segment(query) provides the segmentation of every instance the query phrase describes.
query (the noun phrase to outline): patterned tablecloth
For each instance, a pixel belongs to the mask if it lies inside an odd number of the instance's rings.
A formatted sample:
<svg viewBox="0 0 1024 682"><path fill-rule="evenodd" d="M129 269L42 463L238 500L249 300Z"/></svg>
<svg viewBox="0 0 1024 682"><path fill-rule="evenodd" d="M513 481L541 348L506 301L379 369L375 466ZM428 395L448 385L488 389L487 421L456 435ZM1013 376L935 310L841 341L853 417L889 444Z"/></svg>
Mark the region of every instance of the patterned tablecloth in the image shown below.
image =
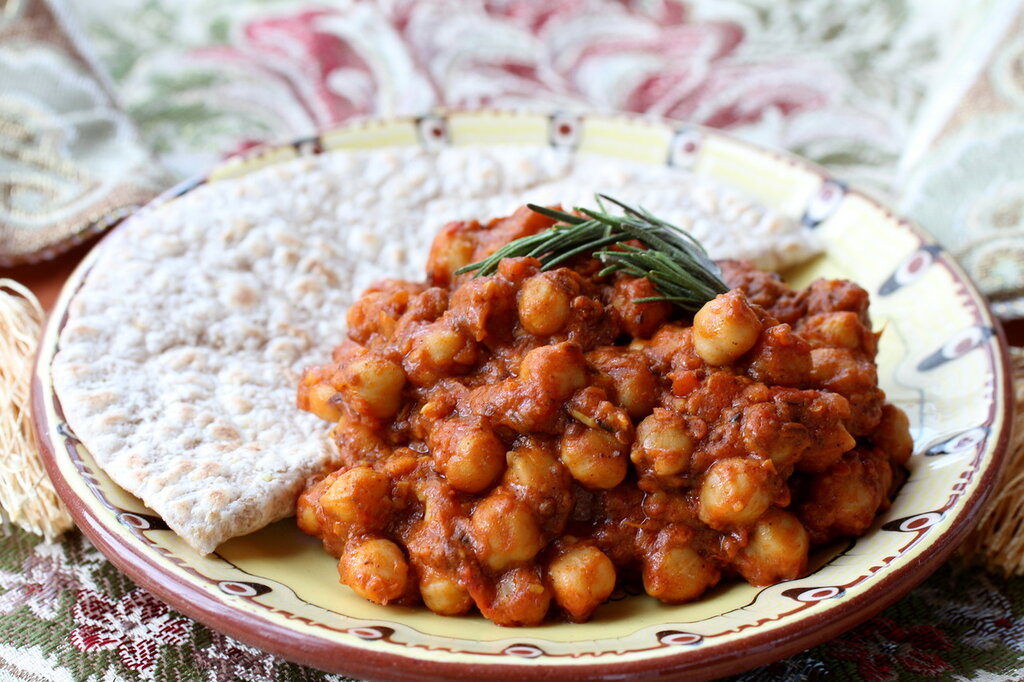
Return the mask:
<svg viewBox="0 0 1024 682"><path fill-rule="evenodd" d="M583 0L398 0L313 4L268 0L77 0L66 5L36 0L0 0L0 227L34 226L47 209L93 221L115 214L178 177L199 171L211 161L266 140L291 139L358 115L421 113L433 107L506 106L646 112L725 128L747 139L797 152L827 166L834 174L882 196L931 230L967 267L1003 317L1024 317L1024 4L1019 0L812 0L711 0L698 2ZM54 545L13 529L0 545L0 680L343 680L273 658L182 617L125 578L77 533ZM1024 680L1024 579L1005 579L954 560L895 606L834 641L738 678L744 680L843 678ZM17 145L36 136L51 153L47 159L18 152Z"/></svg>

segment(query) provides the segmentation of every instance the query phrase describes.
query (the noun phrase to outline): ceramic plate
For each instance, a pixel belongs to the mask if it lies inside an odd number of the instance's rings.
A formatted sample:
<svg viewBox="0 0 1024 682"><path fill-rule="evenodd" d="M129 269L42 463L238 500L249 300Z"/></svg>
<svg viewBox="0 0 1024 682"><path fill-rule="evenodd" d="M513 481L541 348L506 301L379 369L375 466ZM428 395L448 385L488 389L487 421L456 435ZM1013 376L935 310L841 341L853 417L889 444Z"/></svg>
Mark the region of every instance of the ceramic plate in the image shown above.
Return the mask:
<svg viewBox="0 0 1024 682"><path fill-rule="evenodd" d="M884 329L879 350L880 381L889 398L909 414L916 445L907 480L892 506L863 538L819 549L812 557L812 574L764 589L728 580L695 603L669 607L646 597L619 593L586 624L552 624L534 628L503 629L477 615L446 619L421 608L381 607L362 600L338 584L334 560L288 520L222 545L215 554L203 558L186 546L147 507L112 483L69 429L52 388L50 365L68 306L102 243L69 280L42 342L35 384L35 411L48 470L84 533L125 573L181 611L240 640L295 661L356 676L403 678L553 679L686 675L689 680L733 673L780 658L838 635L897 599L941 564L968 532L996 477L1008 441L1009 385L1004 342L984 302L958 266L924 232L797 157L766 151L703 128L625 117L471 112L413 119L368 121L230 162L156 200L166 203L204 183L218 182L302 155L400 145L557 145L616 158L681 167L739 189L801 221L816 232L826 253L788 276L798 286L818 276L852 278L871 292L875 328ZM117 229L131 229L130 219Z"/></svg>

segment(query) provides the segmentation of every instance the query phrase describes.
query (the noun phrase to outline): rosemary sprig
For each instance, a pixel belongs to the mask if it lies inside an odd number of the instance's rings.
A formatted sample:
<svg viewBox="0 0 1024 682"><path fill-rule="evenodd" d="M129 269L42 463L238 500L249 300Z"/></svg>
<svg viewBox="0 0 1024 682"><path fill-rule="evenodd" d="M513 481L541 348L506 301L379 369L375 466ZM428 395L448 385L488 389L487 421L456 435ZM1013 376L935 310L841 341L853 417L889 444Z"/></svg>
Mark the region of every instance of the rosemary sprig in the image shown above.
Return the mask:
<svg viewBox="0 0 1024 682"><path fill-rule="evenodd" d="M650 280L660 295L641 298L636 302L669 301L688 311L695 311L718 294L728 291L728 287L721 279L721 270L709 257L698 241L685 231L641 209L636 209L603 194L596 197L600 210L576 207L577 215L528 203L531 210L560 221L549 229L508 243L483 260L457 269L456 275L475 271L477 276L491 275L496 271L500 261L505 258L528 256L541 260L543 270L551 269L577 256L589 253L606 265L598 276L604 276L620 271ZM605 210L603 199L622 209L624 215L612 215ZM632 240L642 243L644 249L625 242Z"/></svg>

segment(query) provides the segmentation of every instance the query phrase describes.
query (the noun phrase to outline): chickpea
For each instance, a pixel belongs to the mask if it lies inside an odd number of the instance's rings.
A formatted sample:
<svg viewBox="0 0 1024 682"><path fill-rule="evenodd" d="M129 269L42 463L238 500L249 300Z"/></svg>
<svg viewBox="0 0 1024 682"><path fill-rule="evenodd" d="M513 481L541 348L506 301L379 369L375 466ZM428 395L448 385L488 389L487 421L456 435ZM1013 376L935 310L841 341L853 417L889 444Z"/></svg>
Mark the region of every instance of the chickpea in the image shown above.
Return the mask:
<svg viewBox="0 0 1024 682"><path fill-rule="evenodd" d="M657 404L657 381L652 374L649 377L650 381L648 385L648 377L642 376L624 377L616 381L615 392L615 400L633 420L638 420L648 416Z"/></svg>
<svg viewBox="0 0 1024 682"><path fill-rule="evenodd" d="M571 396L573 392L586 385L586 366L580 347L573 343L564 342L556 344L538 347L528 352L522 359L519 369L519 378L522 382L536 386L541 393L559 402L563 402Z"/></svg>
<svg viewBox="0 0 1024 682"><path fill-rule="evenodd" d="M322 529L317 514L317 508L320 496L325 492L333 480L330 476L307 486L297 499L296 510L297 525L303 532L312 535L319 535Z"/></svg>
<svg viewBox="0 0 1024 682"><path fill-rule="evenodd" d="M851 349L858 349L861 345L861 333L866 330L862 324L857 313L849 311L837 311L807 316L801 322L797 331L814 347L835 347Z"/></svg>
<svg viewBox="0 0 1024 682"><path fill-rule="evenodd" d="M549 336L562 330L570 316L572 292L568 291L555 272L546 272L537 274L526 281L520 291L518 298L518 312L520 321L525 330L537 336Z"/></svg>
<svg viewBox="0 0 1024 682"><path fill-rule="evenodd" d="M563 402L556 399L533 384L524 383L517 378L510 378L499 382L475 387L470 390L465 402L471 414L486 415L495 425L520 434L528 434L538 432L559 432L558 421L563 414Z"/></svg>
<svg viewBox="0 0 1024 682"><path fill-rule="evenodd" d="M382 459L393 450L383 439L380 433L369 425L350 414L344 414L330 431L330 435L337 445L343 456L342 460L352 462L362 460L372 461Z"/></svg>
<svg viewBox="0 0 1024 682"><path fill-rule="evenodd" d="M484 616L501 626L527 626L538 625L544 620L550 605L551 596L544 584L536 568L520 567L509 570L503 574L495 587L493 598L490 603L481 603L478 599L477 604Z"/></svg>
<svg viewBox="0 0 1024 682"><path fill-rule="evenodd" d="M844 455L840 461L825 471L814 476L808 485L809 495L800 505L799 516L810 534L811 541L817 544L836 537L861 535L870 527L880 506L886 503L888 490L892 482L892 473L886 453L858 448Z"/></svg>
<svg viewBox="0 0 1024 682"><path fill-rule="evenodd" d="M666 301L656 301L636 302L640 299L659 296L659 292L648 278L620 275L614 282L609 295L610 311L623 330L633 338L649 339L671 314L673 309L672 304Z"/></svg>
<svg viewBox="0 0 1024 682"><path fill-rule="evenodd" d="M847 429L852 413L850 402L842 395L826 391L799 392L796 402L800 407L799 411L791 416L807 427L808 446L795 461L795 465L799 470L818 472L826 470L840 460L843 454L856 446L856 440ZM798 398L802 395L811 396L809 400Z"/></svg>
<svg viewBox="0 0 1024 682"><path fill-rule="evenodd" d="M616 584L616 572L614 566L608 556L595 546L587 544L576 544L557 554L548 566L547 577L556 602L567 614L572 622L585 622L599 605L606 601Z"/></svg>
<svg viewBox="0 0 1024 682"><path fill-rule="evenodd" d="M614 397L614 401L624 409L633 419L640 419L648 415L657 404L659 392L658 381L651 369L643 353L635 350L625 350L614 347L601 347L587 353L587 361L600 372L602 381L598 384Z"/></svg>
<svg viewBox="0 0 1024 682"><path fill-rule="evenodd" d="M816 348L811 351L812 366L809 378L817 385L845 396L851 400L854 394L877 388L877 369L873 362L861 352L837 348ZM877 422L871 426L877 426Z"/></svg>
<svg viewBox="0 0 1024 682"><path fill-rule="evenodd" d="M574 478L586 487L594 489L610 489L621 483L627 473L628 465L624 455L625 447L611 434L601 429L573 425L566 432L560 441L559 456Z"/></svg>
<svg viewBox="0 0 1024 682"><path fill-rule="evenodd" d="M545 495L556 489L562 488L562 481L564 469L557 459L544 447L528 447L518 447L507 453L506 459L508 466L504 480L505 484L514 487L519 487Z"/></svg>
<svg viewBox="0 0 1024 682"><path fill-rule="evenodd" d="M501 484L532 510L538 520L549 534L556 535L562 533L573 507L572 478L566 467L558 460L553 448L545 443L528 442L520 444L506 455L508 467Z"/></svg>
<svg viewBox="0 0 1024 682"><path fill-rule="evenodd" d="M756 458L732 457L716 461L707 471L700 488L699 498L700 504L699 513L700 521L717 530L725 530L732 526L748 525L757 519L771 504L773 498L772 475Z"/></svg>
<svg viewBox="0 0 1024 682"><path fill-rule="evenodd" d="M840 460L843 454L856 446L856 440L848 431L842 422L837 422L829 424L820 424L814 433L814 442L812 446L805 450L797 463L797 468L803 471L821 472L827 469Z"/></svg>
<svg viewBox="0 0 1024 682"><path fill-rule="evenodd" d="M871 434L871 438L875 445L887 453L894 464L902 465L906 463L913 451L914 443L909 431L909 420L905 412L894 405L887 404L882 407L882 419L875 431Z"/></svg>
<svg viewBox="0 0 1024 682"><path fill-rule="evenodd" d="M651 372L645 368L633 375L624 375L615 378L615 388L616 400L633 419L641 419L649 414L657 403L657 380Z"/></svg>
<svg viewBox="0 0 1024 682"><path fill-rule="evenodd" d="M657 477L668 477L683 473L688 467L695 448L695 443L686 427L685 419L679 414L657 407L652 414L642 421L638 427L630 458L641 474L651 471Z"/></svg>
<svg viewBox="0 0 1024 682"><path fill-rule="evenodd" d="M580 424L603 432L609 435L622 446L623 450L635 439L635 429L629 415L622 409L613 404L602 389L596 386L589 386L578 391L564 405L565 411Z"/></svg>
<svg viewBox="0 0 1024 682"><path fill-rule="evenodd" d="M430 543L434 541L437 528L449 528L451 520L459 515L454 498L454 490L441 478L418 479L414 487L414 494L417 500L422 506L422 520L413 527L405 538L405 545L414 559L418 558L418 551L413 548L425 545L431 550Z"/></svg>
<svg viewBox="0 0 1024 682"><path fill-rule="evenodd" d="M421 337L426 355L435 364L442 365L454 362L456 357L465 345L468 339L454 329L440 327L434 329L428 334Z"/></svg>
<svg viewBox="0 0 1024 682"><path fill-rule="evenodd" d="M374 353L366 353L342 368L342 391L349 403L361 414L382 419L393 416L398 410L401 404L401 393L406 381L406 375L401 365L381 357Z"/></svg>
<svg viewBox="0 0 1024 682"><path fill-rule="evenodd" d="M862 478L850 478L843 490L838 491L834 500L833 515L835 519L833 525L845 529L845 534L852 535L860 535L870 526L879 507L883 501L882 488Z"/></svg>
<svg viewBox="0 0 1024 682"><path fill-rule="evenodd" d="M379 530L386 524L391 510L390 499L390 481L386 476L366 466L359 466L348 470L338 476L320 498L321 508L331 520L346 525L353 525L366 530Z"/></svg>
<svg viewBox="0 0 1024 682"><path fill-rule="evenodd" d="M297 508L297 524L303 532L312 535L317 535L320 531L320 526L317 517L315 507L308 505L299 505Z"/></svg>
<svg viewBox="0 0 1024 682"><path fill-rule="evenodd" d="M777 470L791 471L795 463L811 444L811 439L807 427L802 424L780 418L775 407L772 403L761 402L744 408L742 426L742 436L745 449L750 453L770 458Z"/></svg>
<svg viewBox="0 0 1024 682"><path fill-rule="evenodd" d="M730 364L752 348L757 341L761 331L761 324L756 314L744 298L743 294L736 290L720 295L703 306L694 316L693 331L693 342L699 356L710 365L721 366Z"/></svg>
<svg viewBox="0 0 1024 682"><path fill-rule="evenodd" d="M460 222L448 223L438 234L432 243L427 262L427 272L432 284L436 286L448 286L454 277L454 272L460 268L472 262L476 244L472 229L480 227L475 223Z"/></svg>
<svg viewBox="0 0 1024 682"><path fill-rule="evenodd" d="M538 259L530 257L512 257L510 258L504 258L499 261L496 272L499 277L508 281L519 287L527 280L537 274L542 266L542 264Z"/></svg>
<svg viewBox="0 0 1024 682"><path fill-rule="evenodd" d="M324 420L334 422L341 418L342 412L337 402L341 395L328 383L315 383L308 385L300 385L299 407L314 414Z"/></svg>
<svg viewBox="0 0 1024 682"><path fill-rule="evenodd" d="M368 540L343 556L339 562L339 572L342 583L349 586L359 595L373 602L383 605L398 599L404 595L408 586L409 568L401 549L394 543L389 540L379 538Z"/></svg>
<svg viewBox="0 0 1024 682"><path fill-rule="evenodd" d="M308 367L304 370L297 393L297 405L300 409L310 412L327 421L336 422L342 415L337 396L338 392L332 384L331 379L338 368L334 365Z"/></svg>
<svg viewBox="0 0 1024 682"><path fill-rule="evenodd" d="M430 325L425 331L414 338L403 363L410 382L418 386L430 386L445 377L461 374L469 370L476 361L477 357L476 345L466 334L450 327L442 320Z"/></svg>
<svg viewBox="0 0 1024 682"><path fill-rule="evenodd" d="M787 324L776 324L764 330L748 356L747 374L756 381L764 383L795 387L805 385L810 380L812 371L812 351L808 343Z"/></svg>
<svg viewBox="0 0 1024 682"><path fill-rule="evenodd" d="M809 548L809 536L802 523L793 514L777 508L770 508L756 522L750 534L748 543L737 555L734 564L739 573L752 585L763 586L774 584L780 581L798 578L806 571Z"/></svg>
<svg viewBox="0 0 1024 682"><path fill-rule="evenodd" d="M657 489L644 493L641 504L641 508L645 516L650 519L656 519L660 522L668 524L684 524L693 522L695 510L686 495L675 492L667 492L663 489Z"/></svg>
<svg viewBox="0 0 1024 682"><path fill-rule="evenodd" d="M644 587L647 594L665 603L676 604L694 600L720 580L720 571L714 563L691 546L682 542L678 534L667 528L660 533L655 548L644 560L642 575Z"/></svg>
<svg viewBox="0 0 1024 682"><path fill-rule="evenodd" d="M466 334L476 342L481 342L487 339L499 339L511 334L514 323L515 290L512 283L504 279L493 277L481 277L468 280L452 293L449 303L448 317L453 326Z"/></svg>
<svg viewBox="0 0 1024 682"><path fill-rule="evenodd" d="M491 486L504 471L506 460L506 447L490 427L479 418L455 418L437 423L431 432L429 442L432 456L440 473L444 474L452 487L463 492L478 493Z"/></svg>
<svg viewBox="0 0 1024 682"><path fill-rule="evenodd" d="M379 463L381 473L393 479L398 479L409 475L416 467L423 456L408 447L398 447L393 450L391 456Z"/></svg>
<svg viewBox="0 0 1024 682"><path fill-rule="evenodd" d="M419 589L424 603L431 611L442 615L451 616L463 614L471 608L473 602L467 590L463 587L452 577L429 567L424 567L421 573Z"/></svg>
<svg viewBox="0 0 1024 682"><path fill-rule="evenodd" d="M856 313L858 317L866 326L870 322L867 313L869 302L868 293L861 287L851 282L843 280L828 280L820 279L811 283L803 292L806 303L806 310L808 315L826 312L841 311L850 311Z"/></svg>
<svg viewBox="0 0 1024 682"><path fill-rule="evenodd" d="M543 545L541 530L528 507L507 493L497 492L483 499L472 513L470 521L472 541L477 555L491 570L502 571L515 563L528 561L534 557Z"/></svg>
<svg viewBox="0 0 1024 682"><path fill-rule="evenodd" d="M364 292L350 307L346 315L346 323L349 338L358 344L367 344L373 336L388 338L393 336L398 320L406 311L411 298L424 290L425 284L393 279L385 279L370 286Z"/></svg>
<svg viewBox="0 0 1024 682"><path fill-rule="evenodd" d="M655 373L666 374L682 359L688 368L693 369L700 365L701 359L695 349L694 332L691 327L686 327L673 323L667 323L656 332L642 350L651 362L651 368Z"/></svg>

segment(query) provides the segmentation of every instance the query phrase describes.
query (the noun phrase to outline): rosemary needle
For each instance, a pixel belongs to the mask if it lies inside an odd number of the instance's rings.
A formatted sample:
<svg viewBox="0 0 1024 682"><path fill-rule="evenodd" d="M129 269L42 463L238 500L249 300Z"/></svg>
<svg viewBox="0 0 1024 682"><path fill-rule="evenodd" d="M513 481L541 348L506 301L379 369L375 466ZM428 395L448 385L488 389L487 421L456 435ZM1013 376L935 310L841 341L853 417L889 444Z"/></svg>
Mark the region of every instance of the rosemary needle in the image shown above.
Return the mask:
<svg viewBox="0 0 1024 682"><path fill-rule="evenodd" d="M641 298L636 301L668 301L688 311L695 311L718 294L728 291L728 287L721 279L721 270L709 257L698 241L685 231L649 213L602 194L595 197L601 210L576 208L578 215L554 209L528 204L532 211L560 221L547 230L511 241L486 258L458 269L456 275L475 271L477 276L493 275L502 259L527 256L539 259L544 271L580 255L590 254L606 265L598 274L603 277L620 271L638 277L647 277L660 295ZM622 209L622 216L608 213L602 199ZM643 248L632 245L631 241L639 242Z"/></svg>

